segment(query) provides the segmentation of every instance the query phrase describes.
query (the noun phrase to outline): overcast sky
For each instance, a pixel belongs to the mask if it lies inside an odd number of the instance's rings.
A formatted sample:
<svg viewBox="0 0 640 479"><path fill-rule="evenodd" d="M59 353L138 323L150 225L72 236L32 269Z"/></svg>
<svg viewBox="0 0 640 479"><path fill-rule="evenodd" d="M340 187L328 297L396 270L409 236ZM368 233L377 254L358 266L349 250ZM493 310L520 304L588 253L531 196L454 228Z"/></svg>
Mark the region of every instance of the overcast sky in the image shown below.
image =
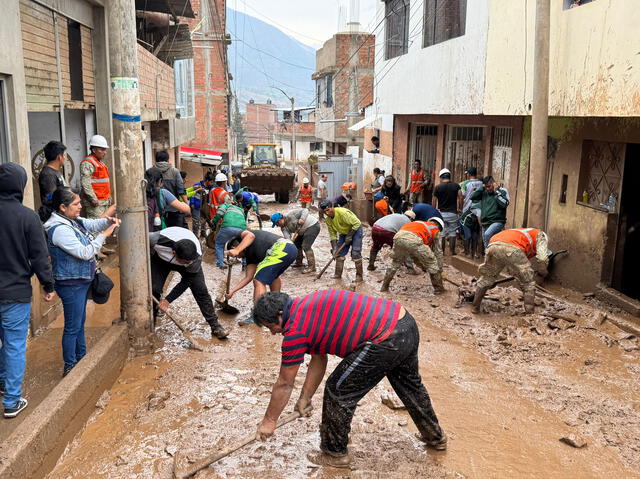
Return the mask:
<svg viewBox="0 0 640 479"><path fill-rule="evenodd" d="M344 22L348 15L349 0L227 0L227 6L260 19L279 28L285 33L306 44L317 48L334 34L338 29L340 7L342 7L342 21ZM368 0L360 0L360 21L363 29L374 27L376 1ZM230 17L226 22L232 22L234 18Z"/></svg>

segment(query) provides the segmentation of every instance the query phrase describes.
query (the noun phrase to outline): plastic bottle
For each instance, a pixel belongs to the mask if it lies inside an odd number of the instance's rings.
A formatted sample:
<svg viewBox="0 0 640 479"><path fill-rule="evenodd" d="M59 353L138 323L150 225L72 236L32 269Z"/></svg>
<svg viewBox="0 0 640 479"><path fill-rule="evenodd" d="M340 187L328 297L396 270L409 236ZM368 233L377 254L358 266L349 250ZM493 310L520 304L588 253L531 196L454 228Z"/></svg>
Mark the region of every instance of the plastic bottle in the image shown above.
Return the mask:
<svg viewBox="0 0 640 479"><path fill-rule="evenodd" d="M589 202L589 198L588 194L586 190L584 190L582 194L582 202L588 204Z"/></svg>
<svg viewBox="0 0 640 479"><path fill-rule="evenodd" d="M156 213L155 215L153 224L158 227L161 226L162 223L161 220L159 213Z"/></svg>
<svg viewBox="0 0 640 479"><path fill-rule="evenodd" d="M608 203L608 208L610 212L614 212L616 208L617 199L617 195L613 192L609 194Z"/></svg>

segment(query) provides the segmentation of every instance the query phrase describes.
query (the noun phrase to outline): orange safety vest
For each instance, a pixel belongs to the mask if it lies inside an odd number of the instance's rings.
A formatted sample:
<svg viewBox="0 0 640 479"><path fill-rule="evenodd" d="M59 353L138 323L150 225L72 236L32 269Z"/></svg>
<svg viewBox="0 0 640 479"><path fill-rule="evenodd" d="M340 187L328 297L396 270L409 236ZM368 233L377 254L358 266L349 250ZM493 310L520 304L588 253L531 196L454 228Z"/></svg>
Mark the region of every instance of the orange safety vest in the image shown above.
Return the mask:
<svg viewBox="0 0 640 479"><path fill-rule="evenodd" d="M210 214L212 216L216 214L217 208L225 203L225 199L230 193L225 189L221 187L217 187L212 189L210 193L210 197L209 201L211 209Z"/></svg>
<svg viewBox="0 0 640 479"><path fill-rule="evenodd" d="M299 188L299 196L300 202L305 203L311 203L312 201L312 188L310 185L306 188L303 186Z"/></svg>
<svg viewBox="0 0 640 479"><path fill-rule="evenodd" d="M514 245L523 251L528 258L533 258L536 254L537 238L541 230L532 228L519 228L515 229L508 229L494 235L491 239L489 243L492 244L496 242L500 242Z"/></svg>
<svg viewBox="0 0 640 479"><path fill-rule="evenodd" d="M91 178L91 182L93 190L98 200L102 201L107 200L111 197L110 181L108 167L103 163L97 160L93 155L89 155L80 163L89 162L95 167L94 172Z"/></svg>
<svg viewBox="0 0 640 479"><path fill-rule="evenodd" d="M410 192L413 193L422 191L422 186L426 179L426 174L424 168L418 172L414 170L411 171L411 177Z"/></svg>
<svg viewBox="0 0 640 479"><path fill-rule="evenodd" d="M414 221L406 224L401 227L399 231L407 231L419 237L423 240L424 244L429 246L433 246L436 235L440 232L439 228L437 224L433 222L423 221Z"/></svg>
<svg viewBox="0 0 640 479"><path fill-rule="evenodd" d="M382 199L375 202L375 207L376 209L381 215L383 217L389 214L389 204L386 200Z"/></svg>

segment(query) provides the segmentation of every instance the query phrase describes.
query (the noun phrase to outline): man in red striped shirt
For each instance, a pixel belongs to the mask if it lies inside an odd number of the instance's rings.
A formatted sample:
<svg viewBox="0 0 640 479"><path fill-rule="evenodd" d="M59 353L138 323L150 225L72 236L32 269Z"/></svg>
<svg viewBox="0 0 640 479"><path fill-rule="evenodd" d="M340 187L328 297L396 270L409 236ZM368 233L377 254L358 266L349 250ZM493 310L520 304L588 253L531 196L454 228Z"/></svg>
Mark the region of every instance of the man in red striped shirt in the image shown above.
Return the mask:
<svg viewBox="0 0 640 479"><path fill-rule="evenodd" d="M260 441L272 436L279 417L290 399L297 373L306 353L311 355L308 371L295 409L302 413L311 405L311 400L324 376L328 353L344 358L326 381L323 403L320 453L307 456L313 463L335 467L348 467L350 460L347 447L352 418L358 402L386 376L406 407L426 444L438 450L446 450L447 438L439 425L428 394L420 378L418 360L419 333L415 320L400 304L390 300L342 290L324 290L293 299L281 292L264 293L257 302L253 314L256 324L267 327L273 334L282 334L282 361L279 376L273 388L270 402L256 435Z"/></svg>

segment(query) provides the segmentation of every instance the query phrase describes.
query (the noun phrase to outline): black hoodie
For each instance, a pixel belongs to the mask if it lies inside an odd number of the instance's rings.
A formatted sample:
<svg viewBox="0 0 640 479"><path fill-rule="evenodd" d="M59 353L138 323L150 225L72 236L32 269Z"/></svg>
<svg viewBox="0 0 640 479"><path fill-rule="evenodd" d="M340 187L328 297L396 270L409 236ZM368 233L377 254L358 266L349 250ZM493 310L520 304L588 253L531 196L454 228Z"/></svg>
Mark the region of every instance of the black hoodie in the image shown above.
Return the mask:
<svg viewBox="0 0 640 479"><path fill-rule="evenodd" d="M52 292L54 288L51 266L43 228L37 214L32 210L22 205L24 189L27 182L27 175L24 168L14 163L0 164L0 216L2 223L0 230L0 303L30 302L32 296L31 277L35 272L46 293Z"/></svg>

